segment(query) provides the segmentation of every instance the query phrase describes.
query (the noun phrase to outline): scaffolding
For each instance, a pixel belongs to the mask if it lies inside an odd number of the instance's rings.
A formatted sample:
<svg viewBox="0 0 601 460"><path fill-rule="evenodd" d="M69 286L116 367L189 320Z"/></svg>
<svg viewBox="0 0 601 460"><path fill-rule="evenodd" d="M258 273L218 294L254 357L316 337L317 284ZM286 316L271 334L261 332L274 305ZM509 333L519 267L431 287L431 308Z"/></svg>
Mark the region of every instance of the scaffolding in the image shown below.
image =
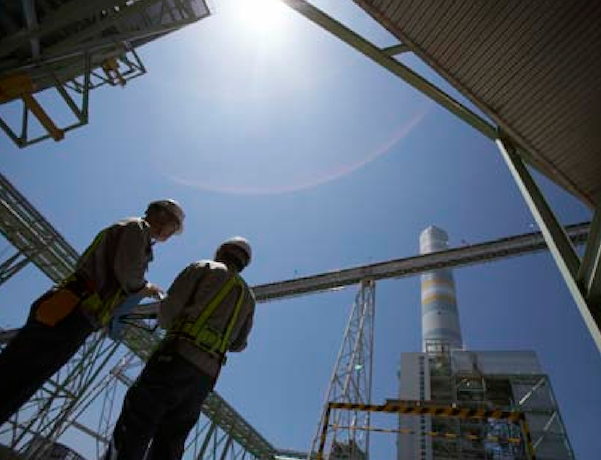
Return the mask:
<svg viewBox="0 0 601 460"><path fill-rule="evenodd" d="M147 70L135 50L140 46L202 19L211 13L204 0L136 0L132 1L112 0L77 2L64 0L49 2L38 0L12 0L0 3L0 104L11 103L18 108L20 119L11 122L0 114L0 127L18 147L25 147L51 138L56 141L63 139L66 133L88 123L90 91L104 86L123 87L130 81L145 74ZM71 120L59 123L38 100L36 93L52 89L57 101L69 113ZM41 126L40 130L32 120Z"/></svg>
<svg viewBox="0 0 601 460"><path fill-rule="evenodd" d="M135 51L136 47L208 15L205 2L161 0L79 2L16 0L0 4L0 102L21 102L20 128L13 128L0 117L0 126L19 148L50 138L58 141L69 131L88 122L89 91L104 85L120 86L146 72ZM395 56L407 52L420 53L410 40L387 48L379 48L303 0L283 0L293 8L454 113L485 136L495 141L543 233L526 235L425 256L392 261L255 287L258 299L264 301L361 284L326 400L331 397L370 403L375 279L408 277L432 269L486 262L549 247L596 343L601 350L599 327L601 213L597 207L592 224L562 228L524 165L534 160L513 136L484 119L398 61ZM52 378L0 433L9 436L12 449L19 450L26 458L34 458L53 446L64 431L73 427L105 443L112 414L104 414L97 431L79 423L77 416L102 394L107 408L112 407L110 392L119 384L128 384L127 372L140 366L161 336L138 328L130 328L126 334L127 356L110 373L106 373L122 350L99 333L92 336L66 368ZM515 376L493 377L478 371L456 372L451 354L443 347L431 353L433 393L441 401L461 401L466 405L523 406L523 413L530 414L534 449L544 453L546 445L563 445L565 435L549 383L543 375L524 380ZM77 254L36 210L4 180L1 189L0 223L3 235L18 251L0 264L0 285L32 261L55 282L64 278L73 268ZM271 459L278 452L214 392L202 409L208 420L197 431L201 444L194 457L244 458L247 453L254 458ZM486 439L514 439L510 429L484 420L447 423L433 415L423 415L424 424L432 433L434 426L449 433L474 432L479 444L467 444L469 437L440 441L432 435L431 450L484 456L500 454L486 444ZM369 458L369 437L356 434L369 426L369 420L356 414L346 423L339 419L333 429L340 439L331 443L331 451L341 458ZM53 88L77 120L72 125L58 126L34 97L35 92ZM32 136L29 123L33 115L43 127L44 133ZM572 245L587 241L583 259L578 257ZM0 335L0 346L15 332L9 331ZM533 403L539 399L544 402L541 409ZM97 384L103 374L110 378Z"/></svg>
<svg viewBox="0 0 601 460"><path fill-rule="evenodd" d="M403 400L388 400L384 405L340 403L333 402L327 405L317 453L317 460L325 458L338 458L333 453L339 447L334 443L335 449L331 449L329 457L325 454L331 434L342 428L354 431L394 433L427 437L438 444L429 458L437 460L486 460L493 459L534 460L538 458L534 451L529 424L523 412L456 403L452 405L441 405L434 402ZM431 417L438 421L443 420L450 423L434 422L429 430L417 431L401 428L397 430L381 429L371 426L341 426L329 417L337 411L344 411L369 413L376 412L394 414L402 414L406 417ZM505 432L496 431L474 430L458 431L452 428L461 423L465 428L483 425L499 425L505 427ZM481 456L478 450L466 446L482 444L491 445L490 451L500 453L500 455ZM506 446L510 446L513 453L510 457L504 454ZM461 445L468 447L460 451L454 447Z"/></svg>
<svg viewBox="0 0 601 460"><path fill-rule="evenodd" d="M435 412L420 415L420 425L409 424L405 416L399 418L400 427L417 427L412 435L419 438L421 457L428 460L523 460L535 456L540 460L568 460L574 457L549 379L536 366L532 366L532 356L527 356L529 362L522 368L504 369L493 360L503 357L518 364L526 355L521 352L469 352L461 350L450 350L445 344L430 342L423 357L427 362L424 381L419 384L427 387L423 399L428 404L487 411L496 410L519 413L526 424L531 452L524 448L526 444L513 441L525 437L524 427L508 424L491 417L469 418L457 418L441 417ZM408 436L403 433L399 435L399 444L412 442ZM432 432L450 434L446 436L431 437Z"/></svg>
<svg viewBox="0 0 601 460"><path fill-rule="evenodd" d="M259 302L287 298L359 284L361 288L357 297L330 388L332 393L350 399L367 401L371 384L367 371L371 364L373 332L373 317L375 310L375 280L408 277L436 268L459 267L527 254L545 249L544 241L538 232L431 254L395 260L256 286L253 289ZM126 351L100 333L92 335L68 365L49 380L46 384L13 418L11 422L0 427L0 438L6 439L10 448L23 453L29 458L36 458L37 453L28 446L35 439L45 440L47 449L68 430L76 430L93 438L103 446L109 430L108 421L95 427L88 427L78 419L93 402L107 397L111 389L128 381L111 379L107 376L125 375L126 371L140 367L160 338L158 332L151 332L143 327L131 327L126 330L125 344L130 365L117 371L115 367ZM5 239L16 248L18 257L25 261L20 268L31 262L56 283L72 273L78 253L4 176L0 175L0 229ZM204 418L200 422L200 433L210 433L201 426L215 424L210 436L231 436L225 455L242 453L261 459L271 459L279 453L215 391L207 400L203 409ZM576 245L586 241L590 224L584 223L566 229ZM17 331L0 331L1 348ZM5 272L5 281L19 271ZM361 440L368 456L367 436ZM108 409L100 416L110 419ZM347 440L351 431L343 435L340 439ZM36 445L41 449L44 444L37 440ZM226 446L225 441L215 446ZM191 449L200 448L195 443ZM14 260L14 254L8 260Z"/></svg>

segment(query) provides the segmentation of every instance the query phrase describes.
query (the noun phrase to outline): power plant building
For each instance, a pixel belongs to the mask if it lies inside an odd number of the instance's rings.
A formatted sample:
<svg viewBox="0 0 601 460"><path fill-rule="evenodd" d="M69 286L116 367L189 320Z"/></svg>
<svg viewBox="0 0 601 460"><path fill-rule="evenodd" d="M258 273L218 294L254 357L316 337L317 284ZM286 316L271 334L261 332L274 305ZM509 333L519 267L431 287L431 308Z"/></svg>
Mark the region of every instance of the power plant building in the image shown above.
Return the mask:
<svg viewBox="0 0 601 460"><path fill-rule="evenodd" d="M494 418L439 417L428 415L401 415L399 419L400 431L398 438L398 460L497 460L528 460L534 453L537 460L568 460L574 458L548 376L544 373L534 351L466 351L463 346L453 278L450 270L435 270L422 276L422 353L401 353L399 399L426 401L442 406L464 409L515 411L524 414L528 435L520 424ZM435 227L428 227L420 236L420 251L426 253L446 249L448 237L444 231Z"/></svg>

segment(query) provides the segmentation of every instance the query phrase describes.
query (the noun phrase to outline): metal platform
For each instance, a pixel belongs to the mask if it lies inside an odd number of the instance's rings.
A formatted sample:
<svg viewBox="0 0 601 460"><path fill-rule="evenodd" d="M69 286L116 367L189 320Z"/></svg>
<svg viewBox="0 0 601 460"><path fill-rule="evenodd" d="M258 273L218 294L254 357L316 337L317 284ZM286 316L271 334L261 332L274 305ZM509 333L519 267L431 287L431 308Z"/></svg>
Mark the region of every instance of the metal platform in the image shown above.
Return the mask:
<svg viewBox="0 0 601 460"><path fill-rule="evenodd" d="M124 86L127 82L144 74L146 70L136 51L138 47L208 16L210 12L205 0L90 0L86 1L4 0L0 5L0 103L22 100L23 118L18 128L0 117L0 126L16 145L24 147L49 138L60 141L66 132L86 124L88 120L88 91L105 85ZM56 89L60 99L77 121L66 126L58 126L36 100L33 94L52 88ZM30 135L29 113L36 117L47 133Z"/></svg>

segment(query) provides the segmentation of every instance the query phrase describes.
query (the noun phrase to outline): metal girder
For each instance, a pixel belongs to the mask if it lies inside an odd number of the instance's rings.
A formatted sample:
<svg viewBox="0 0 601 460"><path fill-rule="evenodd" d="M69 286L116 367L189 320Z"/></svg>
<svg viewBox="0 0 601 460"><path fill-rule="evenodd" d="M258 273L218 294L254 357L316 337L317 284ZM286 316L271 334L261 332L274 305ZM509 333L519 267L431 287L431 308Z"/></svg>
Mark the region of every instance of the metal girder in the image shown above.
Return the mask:
<svg viewBox="0 0 601 460"><path fill-rule="evenodd" d="M201 416L192 431L186 447L186 451L192 453L195 459L204 459L219 460L218 457L225 459L236 460L242 452L250 454L250 457L263 460L272 459L275 452L274 447L266 440L239 414L217 393L213 392L207 399L203 406ZM129 351L109 373L105 379L96 386L93 393L88 399L88 404L73 417L74 422L82 416L88 421L96 418L97 414L84 414L85 410L95 401L102 400L102 408L99 414L98 430L94 431L86 427L73 426L96 440L98 459L102 456L109 442L118 413L114 413L116 389L118 385L131 386L144 363L134 352ZM210 443L219 448L217 453L214 449L206 450Z"/></svg>
<svg viewBox="0 0 601 460"><path fill-rule="evenodd" d="M98 340L100 334L95 334L88 339L73 358L66 365L44 384L42 388L5 424L0 427L0 436L5 444L15 451L19 451L29 458L41 457L46 451L52 447L52 443L66 430L70 418L86 400L82 397L89 391L94 381L105 371L107 365L117 349L118 344L110 341Z"/></svg>
<svg viewBox="0 0 601 460"><path fill-rule="evenodd" d="M35 437L46 439L50 442L62 434L76 418L71 416L82 412L94 397L97 380L117 350L118 344L110 340L100 331L90 337L70 362L50 380L12 419L0 433L10 433L10 447L24 450L27 442ZM12 185L4 176L0 174L0 229L8 241L22 252L35 248L37 252L30 257L31 261L53 281L57 283L70 275L75 267L79 255L38 211ZM213 392L207 399L202 412L217 424L222 431L230 434L237 443L258 458L267 459L271 458L275 449L217 393ZM145 362L162 337L159 333L136 327L130 327L126 332L125 345ZM17 331L0 331L0 346L5 345ZM34 451L28 451L26 455L35 455Z"/></svg>
<svg viewBox="0 0 601 460"><path fill-rule="evenodd" d="M601 354L601 310L598 305L590 304L578 282L578 275L581 265L580 259L565 231L554 214L522 160L517 154L514 147L507 139L499 138L496 143L520 191L539 227L567 286L598 349Z"/></svg>
<svg viewBox="0 0 601 460"><path fill-rule="evenodd" d="M403 44L400 44L385 48L384 47L381 51L389 56L395 56L406 52L410 52L411 50L407 45Z"/></svg>
<svg viewBox="0 0 601 460"><path fill-rule="evenodd" d="M431 270L447 268L455 268L490 262L504 258L513 257L539 252L548 249L542 233L535 232L428 254L393 260L287 280L252 286L257 302L264 302L340 289L352 285L358 284L364 279L380 280L413 276ZM566 226L566 232L574 245L585 244L589 231L589 222ZM154 302L138 306L137 313L142 317L155 318L159 302Z"/></svg>
<svg viewBox="0 0 601 460"><path fill-rule="evenodd" d="M601 198L599 204L595 212L585 250L578 275L578 282L584 294L592 305L601 306Z"/></svg>
<svg viewBox="0 0 601 460"><path fill-rule="evenodd" d="M525 255L548 250L543 235L539 232L525 234L482 243L455 248L440 252L388 261L313 275L311 276L252 286L257 302L265 302L338 289L359 283L363 279L367 278L376 280L407 277L435 269L464 267L512 257ZM566 232L573 244L578 245L585 243L589 234L589 222L566 226ZM137 330L131 330L128 342L131 348L133 343L144 342L134 347L137 352L146 356L144 350L150 350L153 342L148 333ZM138 314L150 317L156 313L158 303L150 303L138 307ZM0 332L0 343L15 332L15 330Z"/></svg>
<svg viewBox="0 0 601 460"><path fill-rule="evenodd" d="M0 173L0 231L9 242L19 251L23 254L27 254L35 265L55 283L60 281L72 273L78 257L77 253L52 226L4 176Z"/></svg>
<svg viewBox="0 0 601 460"><path fill-rule="evenodd" d="M0 286L23 268L29 263L29 259L20 252L19 251L4 261L0 266Z"/></svg>
<svg viewBox="0 0 601 460"><path fill-rule="evenodd" d="M54 2L51 8L47 7L41 8L39 0L22 0L21 8L27 27L18 31L11 27L8 20L0 21L0 36L7 35L0 42L0 103L22 101L22 114L19 130L0 117L0 127L18 147L25 147L50 138L58 141L64 138L65 133L88 123L89 91L105 84L124 86L130 80L144 74L146 70L135 52L135 48L199 20L209 15L210 11L204 0L137 0L129 3L119 0L98 0L86 2ZM70 110L74 122L66 126L57 126L33 95L47 89L56 89L62 103ZM29 120L32 113L45 130L42 135L29 136ZM75 89L81 93L80 108L66 89ZM28 80L28 85L15 86L12 81L19 78ZM44 14L37 15L36 8L44 10Z"/></svg>
<svg viewBox="0 0 601 460"><path fill-rule="evenodd" d="M10 103L16 104L20 102L22 115L19 126L12 126L0 116L0 127L18 147L23 148L51 138L58 140L62 139L66 133L83 126L89 122L89 92L104 85L123 86L128 82L145 74L146 70L135 50L120 48L115 52L115 45L111 43L109 51L106 47L90 50L83 54L78 54L69 57L60 62L51 61L45 66L39 66L31 73L41 86L52 86L56 91L57 101L63 104L66 110L70 112L74 121L68 125L58 128L31 93L21 94ZM40 134L31 134L31 115L38 119L45 131ZM82 74L71 76L65 69L75 69ZM93 67L100 62L104 62L100 67L104 74ZM112 69L106 69L110 63Z"/></svg>
<svg viewBox="0 0 601 460"><path fill-rule="evenodd" d="M310 458L312 460L316 460L316 455L311 455L307 452L303 452L287 449L278 449L275 454L276 460L306 460Z"/></svg>
<svg viewBox="0 0 601 460"><path fill-rule="evenodd" d="M32 40L46 38L63 30L68 30L69 34L62 34L61 39L49 47L49 51L58 50L63 51L68 50L71 45L86 41L91 41L103 33L114 32L117 25L123 27L136 18L140 21L146 20L150 24L148 13L152 12L156 23L168 24L170 28L175 24L182 26L201 18L196 13L188 4L190 0L185 1L155 0L138 0L134 2L124 2L120 0L97 0L88 2L61 2L47 15L39 26L31 30L23 30L5 39L0 42L0 57L6 56L25 45ZM132 30L129 39L137 37L136 33ZM169 20L162 20L165 16ZM47 52L42 50L43 55Z"/></svg>
<svg viewBox="0 0 601 460"><path fill-rule="evenodd" d="M519 426L523 440L514 439L514 443L524 444L524 451L528 460L535 460L536 456L532 440L528 419L524 413L509 409L500 409L488 407L474 407L472 403L462 407L456 404L448 405L443 405L421 400L389 400L384 405L359 404L353 404L334 402L329 402L324 419L324 427L320 435L320 443L317 455L317 460L322 460L327 443L333 442L330 434L336 430L337 424L336 420L330 423L331 416L339 411L348 411L369 413L373 412L382 413L422 416L426 414L442 418L450 418L478 420L499 420ZM455 441L458 437L455 431L449 433L429 431L421 435L432 436ZM366 427L364 431L377 431L387 433L398 433L407 432L411 434L418 434L411 430L400 430L378 429L374 427ZM476 439L494 441L494 439L479 437L467 432L464 436L472 441ZM448 458L465 458L456 452ZM521 455L516 456L512 455L512 459L524 459ZM446 458L436 454L434 458Z"/></svg>
<svg viewBox="0 0 601 460"><path fill-rule="evenodd" d="M54 32L74 21L104 8L107 8L115 5L115 0L100 0L92 2L72 2L62 5L56 10L48 15L44 25L41 29L29 31L30 30L23 30L13 36L6 38L0 42L0 57L6 56L13 52L33 39L39 39L50 33Z"/></svg>
<svg viewBox="0 0 601 460"><path fill-rule="evenodd" d="M38 28L38 19L35 2L34 0L22 0L23 10L28 30L32 31ZM31 49L31 54L34 59L38 58L40 54L40 44L39 39L33 37L30 41Z"/></svg>
<svg viewBox="0 0 601 460"><path fill-rule="evenodd" d="M360 52L378 64L404 80L410 85L429 97L476 129L491 140L495 140L496 134L495 127L452 97L391 56L391 48L380 49L353 31L304 0L280 0L307 18ZM406 51L404 43L401 51Z"/></svg>
<svg viewBox="0 0 601 460"><path fill-rule="evenodd" d="M217 392L213 391L205 401L202 411L205 415L231 436L238 444L246 449L256 457L262 459L272 459L276 449L262 436L228 403Z"/></svg>
<svg viewBox="0 0 601 460"><path fill-rule="evenodd" d="M436 269L459 267L494 261L499 259L529 254L548 249L541 233L535 232L478 244L470 245L429 254L393 260L283 281L254 286L253 290L258 302L262 302L330 290L334 290L357 283L366 278L375 280L406 277ZM566 231L574 244L581 244L585 242L588 234L589 224L583 223L566 227Z"/></svg>
<svg viewBox="0 0 601 460"><path fill-rule="evenodd" d="M281 0L302 15L358 51L382 67L388 70L411 86L430 98L474 128L490 140L495 141L497 137L497 127L427 80L393 57L399 53L413 52L412 45L408 43L401 43L392 47L382 48L377 47L361 36L323 12L305 0ZM535 160L527 150L521 148L519 153L525 161L536 166L539 171L553 180L551 171Z"/></svg>
<svg viewBox="0 0 601 460"><path fill-rule="evenodd" d="M374 326L375 312L375 284L373 280L366 279L361 282L349 319L335 366L330 380L317 430L312 443L311 454L316 454L319 460L324 451L324 441L323 433L330 432L330 443L326 447L326 457L337 457L332 451L336 445L344 445L350 450L350 458L369 458L369 432L362 432L365 428L370 426L370 412L332 410L331 403L355 404L363 406L371 404L373 368ZM331 417L334 427L330 428L328 421Z"/></svg>
<svg viewBox="0 0 601 460"><path fill-rule="evenodd" d="M601 353L601 334L598 326L601 321L601 305L595 305L591 308L584 296L590 295L588 289L592 289L590 294L596 304L601 298L600 276L597 269L591 270L594 276L577 280L580 261L565 235L565 231L556 221L551 210L538 190L534 191L528 178L521 172L526 170L524 162L532 164L542 173L554 180L553 171L536 161L526 148L514 149L512 146L510 159L505 151L504 156L517 180L532 211L543 224L539 223L568 287L574 298L597 346ZM498 128L466 107L395 59L390 55L396 51L392 48L380 49L339 22L304 0L281 0L307 18L391 72L463 120L488 138L495 141L503 152L503 142L498 139ZM599 260L598 237L593 243L592 253L589 260ZM577 281L588 283L583 295ZM579 195L589 206L592 202ZM589 269L592 265L586 265L584 269ZM403 43L405 45L411 48L411 44Z"/></svg>

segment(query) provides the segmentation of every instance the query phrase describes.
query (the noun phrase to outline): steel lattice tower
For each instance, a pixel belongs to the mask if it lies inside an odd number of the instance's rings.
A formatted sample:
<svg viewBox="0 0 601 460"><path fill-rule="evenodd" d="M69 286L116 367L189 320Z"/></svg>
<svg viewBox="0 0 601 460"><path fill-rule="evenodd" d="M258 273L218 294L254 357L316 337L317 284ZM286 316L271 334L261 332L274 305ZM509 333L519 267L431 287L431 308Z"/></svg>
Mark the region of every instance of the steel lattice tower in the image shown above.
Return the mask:
<svg viewBox="0 0 601 460"><path fill-rule="evenodd" d="M335 452L338 448L348 450L351 460L367 458L369 447L369 432L363 430L370 426L370 412L342 411L336 410L330 415L331 425L323 426L328 403L335 402L371 404L374 333L375 299L375 282L371 280L363 280L360 285L344 335L342 343L326 395L324 406L318 429L312 444L312 454L318 451L318 447L322 445L321 452L329 452L330 456L336 456ZM327 436L328 444L324 445Z"/></svg>
<svg viewBox="0 0 601 460"><path fill-rule="evenodd" d="M375 280L412 276L436 268L449 268L494 261L498 259L545 250L545 245L541 233L532 233L447 251L388 261L300 278L253 286L258 303L328 290L362 283L354 305L328 394L334 400L359 401L369 396L371 385L371 359L373 348L373 329ZM0 443L8 440L9 447L19 449L25 458L36 458L35 450L50 445L68 429L75 429L95 439L106 439L108 421L98 429L84 424L81 416L92 403L105 395L110 382L103 380L111 366L117 364L119 348L100 333L92 336L68 365L53 377L9 423L0 427ZM1 264L0 279L6 281L28 262L32 262L53 281L57 282L69 275L77 259L77 253L39 212L0 173L0 231L17 252ZM214 392L202 408L204 416L196 427L196 440L191 447L205 458L237 459L243 457L270 459L280 451L275 449L218 394ZM142 329L131 328L124 342L140 363L146 359L159 337ZM576 244L586 241L590 225L580 224L568 228L568 233ZM368 439L355 436L358 431L337 429L336 435L339 442L353 440L368 448ZM0 330L0 348L17 332ZM366 425L357 417L346 425L357 427ZM285 456L298 456L303 453L282 451Z"/></svg>

